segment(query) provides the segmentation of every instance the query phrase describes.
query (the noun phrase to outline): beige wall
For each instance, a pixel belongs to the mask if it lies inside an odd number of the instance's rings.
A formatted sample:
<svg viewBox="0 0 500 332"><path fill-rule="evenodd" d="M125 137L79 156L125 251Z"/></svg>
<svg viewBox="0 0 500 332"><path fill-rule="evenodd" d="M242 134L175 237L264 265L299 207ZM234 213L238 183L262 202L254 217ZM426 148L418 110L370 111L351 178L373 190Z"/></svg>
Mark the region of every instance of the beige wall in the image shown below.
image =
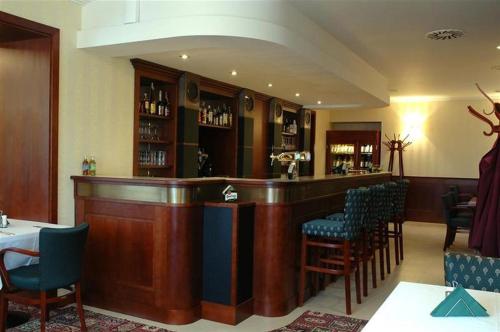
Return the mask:
<svg viewBox="0 0 500 332"><path fill-rule="evenodd" d="M471 105L478 111L484 110L491 111L492 106L481 99L471 100L394 103L389 107L377 109L359 110L338 110L330 111L330 121L335 122L378 121L382 122L382 132L389 135L410 133L410 139L413 143L404 153L404 165L405 175L412 176L441 177L478 178L478 164L480 159L494 144L495 136L489 137L484 136L482 132L488 129L483 123L469 114L467 110L467 105ZM389 156L387 149L382 148L382 168L387 169ZM396 174L398 174L397 164L395 164Z"/></svg>
<svg viewBox="0 0 500 332"><path fill-rule="evenodd" d="M95 155L97 162L97 174L102 175L132 175L133 114L131 110L133 103L133 69L128 59L111 58L76 49L76 33L80 26L80 6L70 1L20 1L0 0L0 10L61 29L60 50L59 146L58 207L59 223L70 225L74 224L73 184L69 176L81 173L81 163L84 155Z"/></svg>
<svg viewBox="0 0 500 332"><path fill-rule="evenodd" d="M330 129L330 112L326 110L316 110L316 127L314 153L314 172L315 176L324 175L325 173L326 134L326 131Z"/></svg>

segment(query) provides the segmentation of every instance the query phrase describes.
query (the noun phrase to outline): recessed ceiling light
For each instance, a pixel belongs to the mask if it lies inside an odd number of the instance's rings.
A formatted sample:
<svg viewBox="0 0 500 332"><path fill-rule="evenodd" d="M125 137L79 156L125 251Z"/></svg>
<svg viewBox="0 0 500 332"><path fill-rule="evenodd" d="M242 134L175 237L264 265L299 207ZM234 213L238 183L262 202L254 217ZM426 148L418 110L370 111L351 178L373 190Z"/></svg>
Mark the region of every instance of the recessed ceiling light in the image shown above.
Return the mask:
<svg viewBox="0 0 500 332"><path fill-rule="evenodd" d="M321 99L320 101L319 99L317 102L318 105L321 105L322 103Z"/></svg>
<svg viewBox="0 0 500 332"><path fill-rule="evenodd" d="M295 93L295 95L296 97L300 97L300 93L296 92L298 93Z"/></svg>
<svg viewBox="0 0 500 332"><path fill-rule="evenodd" d="M237 75L237 71L236 70L232 70L231 73L232 76L236 76Z"/></svg>
<svg viewBox="0 0 500 332"><path fill-rule="evenodd" d="M272 87L274 85L272 83L268 83L267 85L268 87Z"/></svg>
<svg viewBox="0 0 500 332"><path fill-rule="evenodd" d="M186 60L190 57L186 54L183 54L179 56L181 59Z"/></svg>
<svg viewBox="0 0 500 332"><path fill-rule="evenodd" d="M500 50L500 46L499 44L496 48Z"/></svg>

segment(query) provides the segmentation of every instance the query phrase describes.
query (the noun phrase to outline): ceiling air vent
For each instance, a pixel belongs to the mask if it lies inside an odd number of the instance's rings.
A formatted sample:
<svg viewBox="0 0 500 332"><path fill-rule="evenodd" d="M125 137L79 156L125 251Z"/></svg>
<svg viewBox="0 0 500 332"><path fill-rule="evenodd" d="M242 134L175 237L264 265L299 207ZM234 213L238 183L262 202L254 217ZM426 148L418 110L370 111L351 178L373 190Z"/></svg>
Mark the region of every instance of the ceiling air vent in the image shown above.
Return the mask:
<svg viewBox="0 0 500 332"><path fill-rule="evenodd" d="M460 38L464 36L464 32L462 30L454 29L439 29L441 30L436 30L426 33L426 37L433 40L444 40L455 39Z"/></svg>

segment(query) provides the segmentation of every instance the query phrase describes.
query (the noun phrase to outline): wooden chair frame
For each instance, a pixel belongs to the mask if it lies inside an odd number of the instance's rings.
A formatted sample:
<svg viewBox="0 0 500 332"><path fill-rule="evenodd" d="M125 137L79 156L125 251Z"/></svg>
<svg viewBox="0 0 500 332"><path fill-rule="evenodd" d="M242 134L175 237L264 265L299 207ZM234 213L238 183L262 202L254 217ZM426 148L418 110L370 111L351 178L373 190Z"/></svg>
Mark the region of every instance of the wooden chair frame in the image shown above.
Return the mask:
<svg viewBox="0 0 500 332"><path fill-rule="evenodd" d="M0 250L0 272L3 284L3 288L0 292L0 332L6 331L6 324L9 301L32 306L39 306L41 311L40 316L40 331L45 332L46 328L46 322L49 318L49 305L54 304L61 306L76 302L77 311L79 316L81 327L81 331L87 331L81 297L81 293L80 282L76 282L74 291L62 296L51 296L52 292L44 291L40 291L38 297L33 297L33 292L20 291L11 284L4 260L5 255L8 251L33 257L39 257L39 252L32 251L24 249L11 247Z"/></svg>

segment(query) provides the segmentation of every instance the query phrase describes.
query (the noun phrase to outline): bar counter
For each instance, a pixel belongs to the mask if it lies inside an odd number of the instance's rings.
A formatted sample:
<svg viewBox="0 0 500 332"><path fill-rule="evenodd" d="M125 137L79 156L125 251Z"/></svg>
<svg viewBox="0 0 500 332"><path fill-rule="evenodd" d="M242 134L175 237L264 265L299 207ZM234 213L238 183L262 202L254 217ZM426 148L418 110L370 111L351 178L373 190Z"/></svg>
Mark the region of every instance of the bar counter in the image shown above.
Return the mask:
<svg viewBox="0 0 500 332"><path fill-rule="evenodd" d="M255 202L253 293L253 314L272 317L285 315L297 306L297 291L300 251L301 224L309 220L342 210L347 189L390 181L391 173L377 173L360 175L332 175L316 177L302 177L296 180L276 179L104 177L74 176L75 214L77 224L84 222L91 224L86 253L83 283L84 303L98 307L171 324L186 324L202 318L202 277L201 269L202 259L203 213L205 203L222 201L222 190L230 183L238 193L238 202ZM228 307L220 306L220 316L228 315Z"/></svg>

